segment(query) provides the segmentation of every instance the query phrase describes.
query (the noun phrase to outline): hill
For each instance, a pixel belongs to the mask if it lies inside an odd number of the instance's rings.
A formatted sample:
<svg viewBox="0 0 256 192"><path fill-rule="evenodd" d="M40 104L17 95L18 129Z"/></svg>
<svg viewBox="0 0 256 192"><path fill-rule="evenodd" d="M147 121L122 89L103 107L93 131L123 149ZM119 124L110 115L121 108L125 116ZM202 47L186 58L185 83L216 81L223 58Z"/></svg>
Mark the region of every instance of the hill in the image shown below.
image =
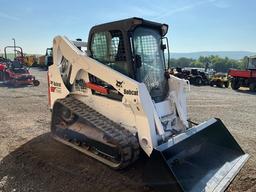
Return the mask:
<svg viewBox="0 0 256 192"><path fill-rule="evenodd" d="M206 51L202 52L195 52L181 53L171 52L171 58L177 59L183 57L195 59L197 59L201 56L207 57L206 56L216 55L223 58L228 57L228 58L237 60L241 59L246 56L256 55L256 53L255 52L245 51Z"/></svg>

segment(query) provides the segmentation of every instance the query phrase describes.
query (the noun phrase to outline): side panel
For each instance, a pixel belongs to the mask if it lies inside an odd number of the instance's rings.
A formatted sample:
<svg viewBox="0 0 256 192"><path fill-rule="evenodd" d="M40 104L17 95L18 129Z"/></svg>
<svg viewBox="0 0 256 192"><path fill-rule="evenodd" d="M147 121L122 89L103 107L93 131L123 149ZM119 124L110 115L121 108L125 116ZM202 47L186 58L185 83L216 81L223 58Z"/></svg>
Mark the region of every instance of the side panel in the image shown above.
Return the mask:
<svg viewBox="0 0 256 192"><path fill-rule="evenodd" d="M110 119L117 123L122 124L123 127L127 128L130 132L135 133L137 132L136 127L136 123L134 115L129 105L125 105L121 102L109 99L103 96L91 95L88 97L81 96L77 95L76 97L80 100L85 103L92 108L105 116Z"/></svg>
<svg viewBox="0 0 256 192"><path fill-rule="evenodd" d="M231 76L236 77L250 78L251 76L251 71L247 70L242 71L244 70L229 70L228 74Z"/></svg>
<svg viewBox="0 0 256 192"><path fill-rule="evenodd" d="M256 70L252 70L251 73L251 77L256 78Z"/></svg>
<svg viewBox="0 0 256 192"><path fill-rule="evenodd" d="M69 92L64 84L62 79L58 67L57 69L57 65L53 64L54 65L49 66L48 75L48 88L49 106L51 110L56 99L65 98L69 93Z"/></svg>

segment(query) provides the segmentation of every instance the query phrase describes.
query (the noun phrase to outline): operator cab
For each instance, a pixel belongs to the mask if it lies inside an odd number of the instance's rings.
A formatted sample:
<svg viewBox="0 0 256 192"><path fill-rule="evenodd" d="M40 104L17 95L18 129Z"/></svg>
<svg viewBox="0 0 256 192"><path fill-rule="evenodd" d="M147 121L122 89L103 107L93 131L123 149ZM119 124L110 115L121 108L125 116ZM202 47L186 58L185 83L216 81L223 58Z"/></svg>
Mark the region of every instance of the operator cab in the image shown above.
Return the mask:
<svg viewBox="0 0 256 192"><path fill-rule="evenodd" d="M248 69L251 70L256 70L256 56L252 56L248 58Z"/></svg>
<svg viewBox="0 0 256 192"><path fill-rule="evenodd" d="M164 50L167 48L163 43L163 39L167 39L164 37L168 30L168 25L153 22L141 19L142 18L129 18L131 19L122 20L104 24L95 26L90 31L88 43L88 52L89 56L127 76L137 81L145 84L152 98L156 103L164 100L168 92L168 84L164 74L168 67L166 66Z"/></svg>
<svg viewBox="0 0 256 192"><path fill-rule="evenodd" d="M45 60L45 66L47 67L53 64L53 48L48 48L46 49Z"/></svg>

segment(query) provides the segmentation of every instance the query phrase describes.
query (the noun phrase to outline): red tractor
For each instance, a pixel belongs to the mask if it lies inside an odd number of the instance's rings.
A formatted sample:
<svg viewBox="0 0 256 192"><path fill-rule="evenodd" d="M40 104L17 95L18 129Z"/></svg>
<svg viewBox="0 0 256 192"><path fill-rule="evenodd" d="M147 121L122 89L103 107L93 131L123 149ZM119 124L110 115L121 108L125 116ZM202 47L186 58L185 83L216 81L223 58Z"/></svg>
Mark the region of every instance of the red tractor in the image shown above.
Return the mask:
<svg viewBox="0 0 256 192"><path fill-rule="evenodd" d="M9 47L5 47L5 58L0 58L0 81L4 82L5 84L14 85L12 86L27 85L32 85L37 86L41 83L39 81L35 79L35 76L31 75L28 69L23 63L23 55L22 48L17 46L13 49L20 49L20 51L16 51L21 54L15 58L14 57L14 61L7 59L6 49L8 48L12 48L12 46L7 46Z"/></svg>
<svg viewBox="0 0 256 192"><path fill-rule="evenodd" d="M246 70L235 70L233 69L229 70L228 74L231 79L231 85L232 89L236 90L240 88L241 87L250 87L248 88L252 91L256 91L256 56L250 56L252 57L248 57L248 62Z"/></svg>

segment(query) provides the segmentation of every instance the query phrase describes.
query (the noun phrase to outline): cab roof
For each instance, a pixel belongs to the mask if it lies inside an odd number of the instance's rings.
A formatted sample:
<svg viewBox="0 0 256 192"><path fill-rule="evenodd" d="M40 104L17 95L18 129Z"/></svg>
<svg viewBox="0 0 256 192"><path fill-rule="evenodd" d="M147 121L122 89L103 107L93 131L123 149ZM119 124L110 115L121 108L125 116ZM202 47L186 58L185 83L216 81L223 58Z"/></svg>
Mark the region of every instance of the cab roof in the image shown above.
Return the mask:
<svg viewBox="0 0 256 192"><path fill-rule="evenodd" d="M90 33L98 32L100 31L117 30L128 31L132 31L138 26L142 26L149 27L155 29L160 30L162 36L166 35L166 34L168 30L168 25L151 21L136 17L134 17L126 19L110 22L98 25L93 26L90 31Z"/></svg>

